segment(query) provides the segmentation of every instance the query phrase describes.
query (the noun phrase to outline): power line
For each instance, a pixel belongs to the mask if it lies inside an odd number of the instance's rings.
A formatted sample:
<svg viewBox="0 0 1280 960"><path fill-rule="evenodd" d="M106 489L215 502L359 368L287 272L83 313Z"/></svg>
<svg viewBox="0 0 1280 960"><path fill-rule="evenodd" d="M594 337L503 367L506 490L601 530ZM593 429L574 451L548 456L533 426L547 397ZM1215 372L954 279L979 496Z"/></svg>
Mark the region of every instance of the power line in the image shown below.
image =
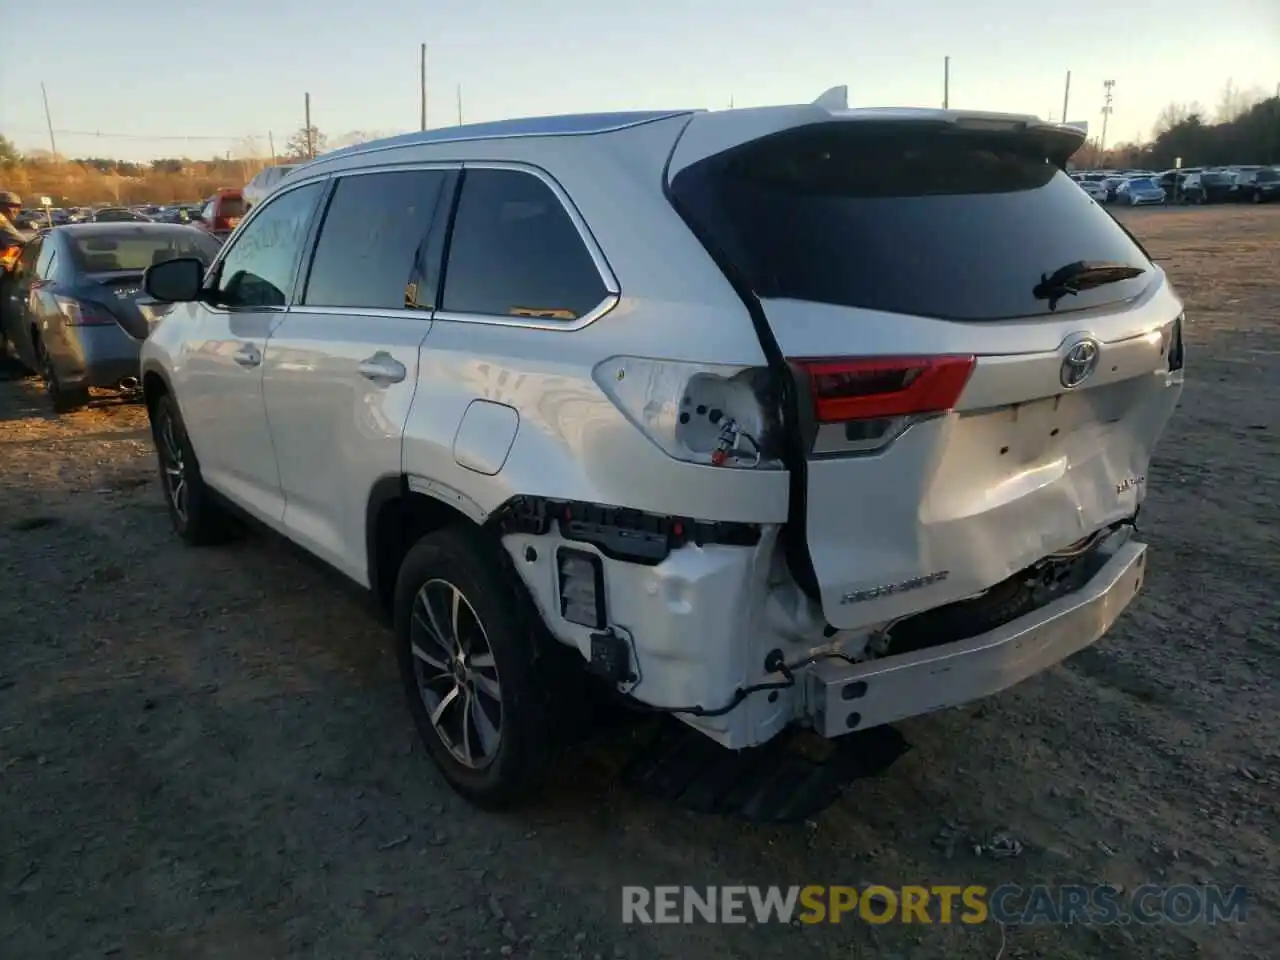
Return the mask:
<svg viewBox="0 0 1280 960"><path fill-rule="evenodd" d="M24 135L42 135L49 133L60 135L144 141L218 141L250 139L259 135L242 133L231 135L146 135L95 130L91 131L56 128L49 130L36 130L20 128L5 128L8 132Z"/></svg>

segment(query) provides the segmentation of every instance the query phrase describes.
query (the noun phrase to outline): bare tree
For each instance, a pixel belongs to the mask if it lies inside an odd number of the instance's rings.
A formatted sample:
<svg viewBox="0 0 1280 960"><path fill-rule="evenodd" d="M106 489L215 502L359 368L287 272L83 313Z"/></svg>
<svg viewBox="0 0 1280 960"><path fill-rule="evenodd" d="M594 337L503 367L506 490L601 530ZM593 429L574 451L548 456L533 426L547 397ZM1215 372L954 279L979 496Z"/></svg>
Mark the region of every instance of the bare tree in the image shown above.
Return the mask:
<svg viewBox="0 0 1280 960"><path fill-rule="evenodd" d="M313 152L317 155L324 152L328 149L327 137L317 128L313 125L310 129L310 138L306 127L301 128L292 135L287 142L285 149L286 156L295 159L309 159Z"/></svg>
<svg viewBox="0 0 1280 960"><path fill-rule="evenodd" d="M1266 92L1257 86L1242 89L1236 86L1233 79L1228 79L1220 93L1214 116L1215 123L1229 123L1246 114L1252 107L1266 99Z"/></svg>
<svg viewBox="0 0 1280 960"><path fill-rule="evenodd" d="M1165 133L1188 122L1193 118L1203 120L1205 113L1203 106L1198 102L1194 101L1190 103L1169 103L1160 112L1154 125L1152 137L1156 138Z"/></svg>
<svg viewBox="0 0 1280 960"><path fill-rule="evenodd" d="M18 163L21 158L21 154L13 143L0 134L0 164L6 165Z"/></svg>

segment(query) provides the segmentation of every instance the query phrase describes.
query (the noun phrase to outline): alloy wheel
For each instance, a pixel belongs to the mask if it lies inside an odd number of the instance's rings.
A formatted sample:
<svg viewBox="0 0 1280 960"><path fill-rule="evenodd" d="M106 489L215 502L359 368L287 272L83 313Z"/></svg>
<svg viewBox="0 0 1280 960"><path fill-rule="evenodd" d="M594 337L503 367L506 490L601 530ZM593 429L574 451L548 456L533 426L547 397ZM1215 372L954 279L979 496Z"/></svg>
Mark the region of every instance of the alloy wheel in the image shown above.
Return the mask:
<svg viewBox="0 0 1280 960"><path fill-rule="evenodd" d="M503 725L503 703L496 662L485 629L462 591L444 579L428 580L415 595L410 630L410 640L417 686L428 717L440 740L458 762L472 769L481 769L492 763L501 745Z"/></svg>
<svg viewBox="0 0 1280 960"><path fill-rule="evenodd" d="M166 495L179 519L185 523L188 518L188 490L184 459L181 445L178 439L176 426L171 416L164 416L159 425L159 441L158 450L164 475Z"/></svg>

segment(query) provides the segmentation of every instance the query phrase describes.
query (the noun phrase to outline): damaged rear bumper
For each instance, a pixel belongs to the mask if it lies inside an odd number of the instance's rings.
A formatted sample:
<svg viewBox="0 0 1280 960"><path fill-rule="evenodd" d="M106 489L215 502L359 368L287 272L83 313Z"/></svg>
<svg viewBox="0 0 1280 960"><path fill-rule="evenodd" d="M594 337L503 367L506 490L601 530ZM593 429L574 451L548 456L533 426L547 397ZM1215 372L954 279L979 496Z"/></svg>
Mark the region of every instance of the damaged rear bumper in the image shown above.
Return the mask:
<svg viewBox="0 0 1280 960"><path fill-rule="evenodd" d="M1107 632L1141 587L1145 573L1146 545L1131 539L1117 548L1083 587L988 633L940 646L856 664L835 660L817 661L805 675L810 716L814 729L829 738L954 706L1004 690L1094 643Z"/></svg>

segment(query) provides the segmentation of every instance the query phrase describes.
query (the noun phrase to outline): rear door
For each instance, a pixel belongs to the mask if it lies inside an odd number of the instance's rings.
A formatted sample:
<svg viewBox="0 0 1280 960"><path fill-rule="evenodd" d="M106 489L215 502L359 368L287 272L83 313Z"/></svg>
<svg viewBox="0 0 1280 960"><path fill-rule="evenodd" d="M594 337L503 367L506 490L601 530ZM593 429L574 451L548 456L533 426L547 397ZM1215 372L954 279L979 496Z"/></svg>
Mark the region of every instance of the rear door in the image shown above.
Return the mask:
<svg viewBox="0 0 1280 960"><path fill-rule="evenodd" d="M403 431L418 380L419 348L432 327L449 206L458 172L448 166L353 173L338 178L322 221L302 298L271 336L266 348L263 390L285 501L284 522L290 536L361 584L368 584L365 530L367 498L376 480L401 474Z"/></svg>
<svg viewBox="0 0 1280 960"><path fill-rule="evenodd" d="M1022 119L952 115L864 118L852 111L737 142L689 126L699 150L675 153L671 189L678 210L756 294L765 349L794 376L804 501L793 505L793 524L802 525L825 616L837 628L861 627L973 595L1135 513L1144 493L1149 457L1181 390L1180 304L1140 246L1059 169L1080 138L1064 128L1036 128Z"/></svg>

